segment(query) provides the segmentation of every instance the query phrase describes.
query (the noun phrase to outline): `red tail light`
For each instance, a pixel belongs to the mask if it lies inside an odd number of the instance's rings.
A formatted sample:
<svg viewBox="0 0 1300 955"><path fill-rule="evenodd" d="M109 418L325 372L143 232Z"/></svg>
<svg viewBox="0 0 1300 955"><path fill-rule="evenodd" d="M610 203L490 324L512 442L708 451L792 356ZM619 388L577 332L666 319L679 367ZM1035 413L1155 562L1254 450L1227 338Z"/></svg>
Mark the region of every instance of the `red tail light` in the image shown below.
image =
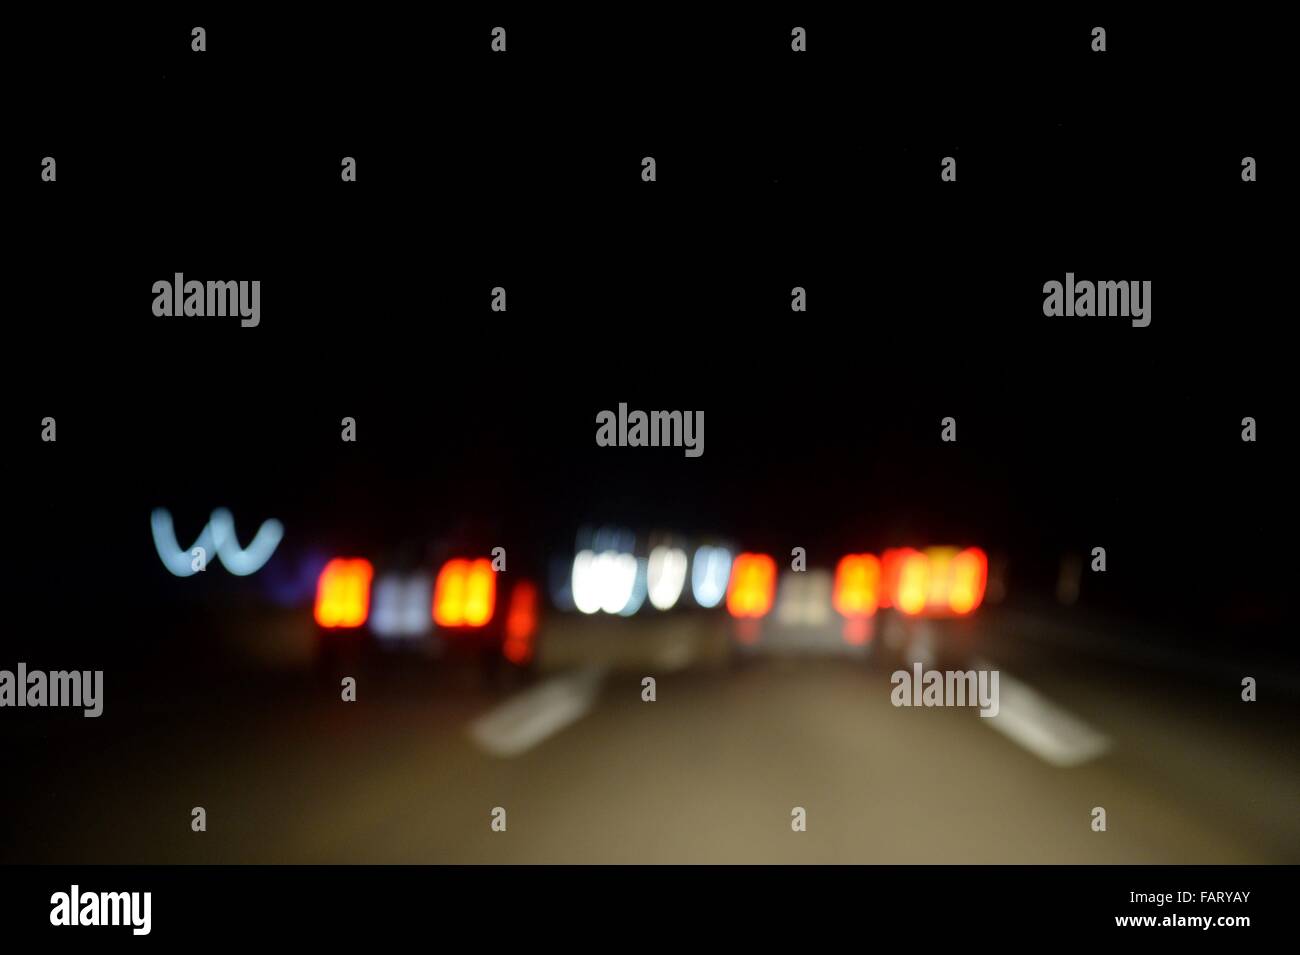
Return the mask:
<svg viewBox="0 0 1300 955"><path fill-rule="evenodd" d="M776 578L776 565L773 558L765 554L743 553L736 557L733 563L726 598L727 609L734 618L760 618L770 611L774 598Z"/></svg>
<svg viewBox="0 0 1300 955"><path fill-rule="evenodd" d="M969 548L960 551L950 547L932 547L925 551L903 550L895 552L891 591L893 605L905 614L962 615L972 612L982 603L987 581L987 557L980 548Z"/></svg>
<svg viewBox="0 0 1300 955"><path fill-rule="evenodd" d="M336 558L327 563L318 580L314 616L318 626L329 628L354 628L362 626L366 621L369 613L370 587L374 569L368 560Z"/></svg>
<svg viewBox="0 0 1300 955"><path fill-rule="evenodd" d="M528 581L520 581L514 587L511 593L505 628L504 656L511 662L523 666L532 659L534 652L534 639L538 618L538 591L536 586Z"/></svg>
<svg viewBox="0 0 1300 955"><path fill-rule="evenodd" d="M437 577L433 601L433 618L436 624L443 627L482 627L491 620L495 607L496 581L491 561L486 558L471 560L456 558L444 564Z"/></svg>
<svg viewBox="0 0 1300 955"><path fill-rule="evenodd" d="M874 615L879 604L881 572L881 562L872 554L845 555L837 566L832 599L835 609L846 618L862 618Z"/></svg>
<svg viewBox="0 0 1300 955"><path fill-rule="evenodd" d="M893 601L903 563L908 554L913 553L910 549L902 548L885 549L881 556L881 578L879 592L879 607L888 608L894 606Z"/></svg>

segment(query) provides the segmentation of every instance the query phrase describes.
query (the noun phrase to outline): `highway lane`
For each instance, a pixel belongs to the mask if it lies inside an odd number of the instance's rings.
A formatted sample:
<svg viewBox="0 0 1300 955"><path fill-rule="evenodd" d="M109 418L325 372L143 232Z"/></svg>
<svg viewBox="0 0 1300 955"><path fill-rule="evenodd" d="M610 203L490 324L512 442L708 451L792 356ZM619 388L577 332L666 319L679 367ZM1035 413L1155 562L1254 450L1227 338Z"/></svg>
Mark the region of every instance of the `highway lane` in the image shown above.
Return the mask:
<svg viewBox="0 0 1300 955"><path fill-rule="evenodd" d="M10 793L22 809L5 861L116 862L936 862L1231 863L1300 861L1294 701L1282 690L1243 704L1230 676L1160 670L1021 636L1005 625L980 651L1011 678L1107 741L1105 750L1069 768L1056 766L970 709L895 707L890 701L892 663L828 656L758 657L738 666L727 654L728 622L713 616L668 622L556 618L543 636L541 668L533 681L483 679L476 670L416 661L359 672L358 703L341 703L334 677L285 669L250 681L220 706L145 699L130 719L95 728L101 738L72 758L35 764ZM536 720L544 725L508 755L485 742L483 726L512 733ZM46 738L21 740L25 752L57 751L61 735L84 731L67 720ZM190 831L192 806L207 809L208 831ZM657 700L643 702L641 679L656 677ZM1091 810L1107 811L1107 832L1093 832ZM490 829L494 807L506 809L506 832ZM806 810L807 831L791 831L793 808Z"/></svg>

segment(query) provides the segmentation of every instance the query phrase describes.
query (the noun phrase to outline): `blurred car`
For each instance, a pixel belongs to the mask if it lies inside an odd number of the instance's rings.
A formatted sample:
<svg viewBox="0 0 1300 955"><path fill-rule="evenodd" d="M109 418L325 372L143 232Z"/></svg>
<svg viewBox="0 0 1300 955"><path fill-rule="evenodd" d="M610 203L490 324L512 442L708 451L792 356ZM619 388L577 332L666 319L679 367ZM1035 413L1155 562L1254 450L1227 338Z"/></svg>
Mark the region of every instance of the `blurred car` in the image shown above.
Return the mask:
<svg viewBox="0 0 1300 955"><path fill-rule="evenodd" d="M778 572L778 565L771 555L747 552L736 555L727 585L726 606L733 622L736 649L742 656L763 653L833 654L864 658L875 654L928 664L943 659L962 660L970 654L973 631L972 619L985 598L989 560L981 548L937 546L923 549L891 548L879 555L859 553L842 556L833 573L823 568L792 568Z"/></svg>
<svg viewBox="0 0 1300 955"><path fill-rule="evenodd" d="M340 556L329 559L318 576L312 611L318 634L318 657L327 661L350 655L374 653L415 653L427 656L470 655L489 661L503 661L520 668L532 664L541 609L540 589L532 577L512 571L502 548L486 556L452 549L445 544L433 548L432 556L410 547L384 557Z"/></svg>

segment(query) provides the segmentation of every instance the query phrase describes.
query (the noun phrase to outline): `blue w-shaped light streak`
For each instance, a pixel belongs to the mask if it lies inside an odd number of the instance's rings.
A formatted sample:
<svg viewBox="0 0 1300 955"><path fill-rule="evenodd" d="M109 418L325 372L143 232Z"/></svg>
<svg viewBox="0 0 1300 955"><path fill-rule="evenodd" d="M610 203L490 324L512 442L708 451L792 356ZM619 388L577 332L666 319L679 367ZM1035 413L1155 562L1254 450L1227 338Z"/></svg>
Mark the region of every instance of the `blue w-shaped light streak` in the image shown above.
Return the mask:
<svg viewBox="0 0 1300 955"><path fill-rule="evenodd" d="M215 554L230 573L239 576L246 576L257 572L269 560L284 535L283 525L278 520L270 519L263 522L247 548L240 547L236 536L233 517L228 509L220 508L213 511L209 521L190 548L182 549L178 543L171 514L166 508L155 508L151 515L152 534L156 549L165 568L176 577L188 577L197 572L193 564L192 556L195 548L203 548L204 556Z"/></svg>

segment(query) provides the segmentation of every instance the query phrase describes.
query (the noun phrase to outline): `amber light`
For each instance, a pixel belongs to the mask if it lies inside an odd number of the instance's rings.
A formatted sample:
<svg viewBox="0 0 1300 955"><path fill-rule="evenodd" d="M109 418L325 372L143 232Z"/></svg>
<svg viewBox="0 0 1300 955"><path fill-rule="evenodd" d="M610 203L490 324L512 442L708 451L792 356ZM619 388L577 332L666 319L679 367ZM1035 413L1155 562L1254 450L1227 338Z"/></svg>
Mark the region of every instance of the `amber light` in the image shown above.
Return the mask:
<svg viewBox="0 0 1300 955"><path fill-rule="evenodd" d="M846 555L837 565L833 593L833 605L840 614L848 618L862 618L874 615L879 604L881 573L881 561L872 554Z"/></svg>
<svg viewBox="0 0 1300 955"><path fill-rule="evenodd" d="M932 614L943 614L948 612L952 562L958 552L954 547L930 547L925 550L928 583L925 604L925 609Z"/></svg>
<svg viewBox="0 0 1300 955"><path fill-rule="evenodd" d="M534 639L538 618L538 588L530 581L519 581L512 590L506 620L506 630L503 654L511 662L522 667L532 659L534 652Z"/></svg>
<svg viewBox="0 0 1300 955"><path fill-rule="evenodd" d="M438 574L433 601L433 618L436 624L443 627L481 627L489 622L495 609L496 581L491 561L486 558L472 560L457 558L445 563Z"/></svg>
<svg viewBox="0 0 1300 955"><path fill-rule="evenodd" d="M926 606L929 589L929 561L926 555L918 551L908 549L897 553L897 567L892 596L892 604L900 611L909 615L919 614Z"/></svg>
<svg viewBox="0 0 1300 955"><path fill-rule="evenodd" d="M314 616L318 625L328 628L354 628L362 626L368 618L371 582L373 575L373 567L369 561L362 559L335 558L328 562L318 579Z"/></svg>
<svg viewBox="0 0 1300 955"><path fill-rule="evenodd" d="M727 609L734 618L760 618L769 612L773 603L776 579L776 564L772 557L764 554L742 553L736 557L733 563L726 598Z"/></svg>
<svg viewBox="0 0 1300 955"><path fill-rule="evenodd" d="M987 583L988 565L987 555L981 549L973 547L962 551L953 558L950 565L950 583L948 591L948 604L951 611L956 614L966 614L979 607L982 603Z"/></svg>

